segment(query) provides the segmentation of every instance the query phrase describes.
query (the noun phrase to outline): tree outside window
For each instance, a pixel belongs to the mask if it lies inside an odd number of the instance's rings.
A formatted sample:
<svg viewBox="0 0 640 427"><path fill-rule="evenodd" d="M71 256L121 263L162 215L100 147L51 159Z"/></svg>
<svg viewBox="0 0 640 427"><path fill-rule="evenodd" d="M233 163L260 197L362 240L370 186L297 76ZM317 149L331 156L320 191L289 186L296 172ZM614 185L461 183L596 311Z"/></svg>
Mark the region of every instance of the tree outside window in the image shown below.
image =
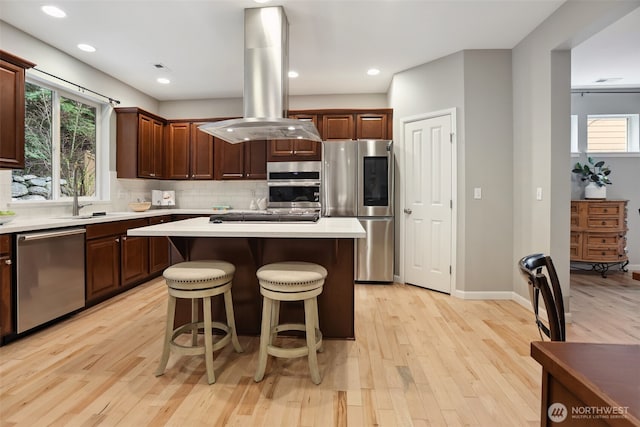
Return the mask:
<svg viewBox="0 0 640 427"><path fill-rule="evenodd" d="M12 196L13 201L28 200L57 200L73 196L76 187L79 196L96 196L96 176L97 106L60 91L29 82L25 86L25 169L13 171ZM77 169L77 179L74 183L74 173Z"/></svg>

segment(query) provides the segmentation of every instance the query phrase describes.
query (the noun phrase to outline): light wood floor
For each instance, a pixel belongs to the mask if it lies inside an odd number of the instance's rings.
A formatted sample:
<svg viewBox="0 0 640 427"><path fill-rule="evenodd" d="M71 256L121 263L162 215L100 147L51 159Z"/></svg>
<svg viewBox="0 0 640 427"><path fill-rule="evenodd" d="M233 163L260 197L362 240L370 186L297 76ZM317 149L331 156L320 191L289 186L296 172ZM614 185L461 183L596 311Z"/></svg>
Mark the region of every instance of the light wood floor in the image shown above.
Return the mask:
<svg viewBox="0 0 640 427"><path fill-rule="evenodd" d="M270 361L264 382L254 383L258 338L240 337L245 353L237 354L228 347L215 355L216 385L207 385L203 358L171 356L166 375L156 378L153 374L159 360L165 315L166 291L160 278L45 330L0 348L0 426L9 426L281 426L530 426L539 425L540 366L528 356L530 341L539 339L530 311L511 301L466 301L407 285L357 285L356 290L356 341L326 341L324 353L318 355L323 382L317 387L310 381L305 359ZM632 281L631 274L613 273L605 281L596 274L572 273L573 324L568 326L568 341L640 342L640 281Z"/></svg>

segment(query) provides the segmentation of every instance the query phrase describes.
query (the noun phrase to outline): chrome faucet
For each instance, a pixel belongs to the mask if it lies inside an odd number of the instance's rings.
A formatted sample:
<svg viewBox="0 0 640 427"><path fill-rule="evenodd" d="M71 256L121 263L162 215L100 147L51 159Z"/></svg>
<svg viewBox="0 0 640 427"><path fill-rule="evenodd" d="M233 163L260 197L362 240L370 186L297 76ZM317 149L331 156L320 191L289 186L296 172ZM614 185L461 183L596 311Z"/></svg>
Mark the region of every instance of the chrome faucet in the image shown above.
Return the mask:
<svg viewBox="0 0 640 427"><path fill-rule="evenodd" d="M87 206L91 205L91 203L89 203L81 205L78 203L78 177L79 167L74 170L73 184L74 188L73 196L72 215L73 216L79 216L79 210L84 207Z"/></svg>

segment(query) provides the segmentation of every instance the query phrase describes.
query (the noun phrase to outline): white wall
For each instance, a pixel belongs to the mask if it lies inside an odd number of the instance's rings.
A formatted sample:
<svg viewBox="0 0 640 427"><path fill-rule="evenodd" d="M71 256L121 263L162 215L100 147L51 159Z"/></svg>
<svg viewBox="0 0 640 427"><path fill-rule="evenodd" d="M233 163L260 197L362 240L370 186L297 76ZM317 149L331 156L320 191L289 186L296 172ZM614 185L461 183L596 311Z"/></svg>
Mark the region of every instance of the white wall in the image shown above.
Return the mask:
<svg viewBox="0 0 640 427"><path fill-rule="evenodd" d="M640 5L638 1L615 2L599 1L579 2L569 0L513 49L513 87L514 151L513 171L514 185L514 231L513 278L516 292L524 298L528 299L526 287L515 266L519 257L536 252L550 254L554 259L563 288L567 310L569 298L569 219L570 181L568 172L570 131L569 123L570 109L569 97L570 49ZM536 187L542 188L543 201L535 200Z"/></svg>
<svg viewBox="0 0 640 427"><path fill-rule="evenodd" d="M628 255L631 268L635 270L640 269L640 192L637 187L640 182L640 153L633 156L620 156L610 155L604 156L596 154L591 156L599 160L604 160L612 170L611 179L613 184L607 187L607 198L628 200L628 226L627 241ZM578 142L581 156L571 158L569 167L571 170L576 162L586 163L586 122L588 114L640 114L640 93L624 94L587 93L583 95L575 93L571 97L571 115L578 115ZM584 197L584 185L575 174L572 180L571 199L580 199Z"/></svg>

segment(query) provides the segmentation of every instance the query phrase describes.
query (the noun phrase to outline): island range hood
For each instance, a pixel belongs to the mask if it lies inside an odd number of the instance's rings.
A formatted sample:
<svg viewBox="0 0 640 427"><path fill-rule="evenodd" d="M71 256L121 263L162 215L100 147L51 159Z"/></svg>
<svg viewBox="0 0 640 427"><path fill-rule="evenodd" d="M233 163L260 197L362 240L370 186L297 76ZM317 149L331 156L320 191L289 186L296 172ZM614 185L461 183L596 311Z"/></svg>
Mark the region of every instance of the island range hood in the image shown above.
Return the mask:
<svg viewBox="0 0 640 427"><path fill-rule="evenodd" d="M313 122L285 118L288 112L288 22L284 10L280 5L275 7L254 8L244 9L244 69L243 118L202 124L199 129L216 137L231 143L238 143L251 140L293 139L302 139L322 141Z"/></svg>

